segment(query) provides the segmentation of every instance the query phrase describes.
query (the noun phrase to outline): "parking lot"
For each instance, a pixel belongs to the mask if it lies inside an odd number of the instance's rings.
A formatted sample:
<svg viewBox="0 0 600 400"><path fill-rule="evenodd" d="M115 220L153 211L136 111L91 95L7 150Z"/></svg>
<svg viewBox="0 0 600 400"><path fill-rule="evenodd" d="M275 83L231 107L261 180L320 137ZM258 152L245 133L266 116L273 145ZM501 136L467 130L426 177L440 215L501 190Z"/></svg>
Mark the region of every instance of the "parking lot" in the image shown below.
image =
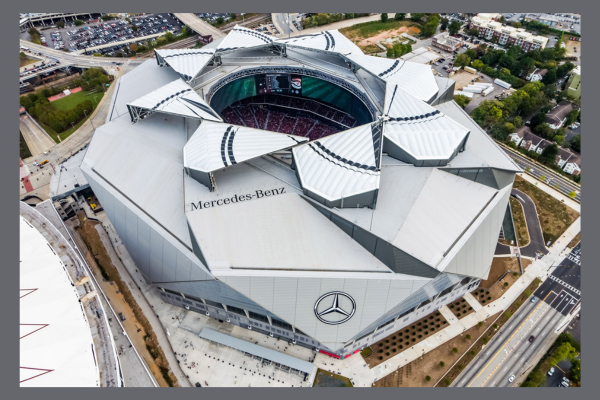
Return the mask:
<svg viewBox="0 0 600 400"><path fill-rule="evenodd" d="M168 30L175 34L179 34L183 26L178 20L169 13L162 14L148 14L130 18L131 23L127 22L124 17L119 19L104 21L97 19L92 22L79 26L74 26L72 22L61 29L53 28L40 31L43 42L49 47L66 50L74 51L105 44L115 43L114 47L99 50L100 54L107 54L113 56L122 51L124 44L118 45L121 40L132 39L158 33Z"/></svg>

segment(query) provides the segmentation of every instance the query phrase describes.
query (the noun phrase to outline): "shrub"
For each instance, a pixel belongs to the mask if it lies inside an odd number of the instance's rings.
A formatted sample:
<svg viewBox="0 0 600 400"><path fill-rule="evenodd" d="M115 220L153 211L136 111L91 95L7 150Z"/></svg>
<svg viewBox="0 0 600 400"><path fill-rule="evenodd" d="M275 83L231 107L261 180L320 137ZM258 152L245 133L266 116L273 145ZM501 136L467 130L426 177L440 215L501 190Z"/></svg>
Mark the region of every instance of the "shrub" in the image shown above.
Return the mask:
<svg viewBox="0 0 600 400"><path fill-rule="evenodd" d="M499 328L498 327L498 324L496 323L495 323L491 326L495 329Z"/></svg>
<svg viewBox="0 0 600 400"><path fill-rule="evenodd" d="M511 312L507 311L504 314L505 319L507 319L507 320L512 316Z"/></svg>
<svg viewBox="0 0 600 400"><path fill-rule="evenodd" d="M448 322L446 321L442 321L442 324L446 324Z"/></svg>
<svg viewBox="0 0 600 400"><path fill-rule="evenodd" d="M383 350L379 350L379 353L383 353Z"/></svg>
<svg viewBox="0 0 600 400"><path fill-rule="evenodd" d="M430 376L426 376L425 379L427 381L431 381L431 377Z"/></svg>
<svg viewBox="0 0 600 400"><path fill-rule="evenodd" d="M482 299L482 304L485 304L486 302L485 298L483 301Z"/></svg>
<svg viewBox="0 0 600 400"><path fill-rule="evenodd" d="M487 300L491 300L491 296L488 296ZM507 284L507 283L506 282L506 284Z"/></svg>
<svg viewBox="0 0 600 400"><path fill-rule="evenodd" d="M394 348L392 350L393 353L397 352L397 350L398 349Z"/></svg>
<svg viewBox="0 0 600 400"><path fill-rule="evenodd" d="M454 347L452 348L452 352L456 354L457 352L458 354L458 348Z"/></svg>
<svg viewBox="0 0 600 400"><path fill-rule="evenodd" d="M458 311L457 316L460 317L461 315L460 311L459 313Z"/></svg>
<svg viewBox="0 0 600 400"><path fill-rule="evenodd" d="M437 324L436 327L438 328L442 325L439 324Z"/></svg>
<svg viewBox="0 0 600 400"><path fill-rule="evenodd" d="M445 386L449 386L451 382L450 381L450 380L446 378L445 380L444 378L444 382Z"/></svg>
<svg viewBox="0 0 600 400"><path fill-rule="evenodd" d="M458 364L457 367L460 371L461 370L463 369L463 366L460 364Z"/></svg>
<svg viewBox="0 0 600 400"><path fill-rule="evenodd" d="M381 356L380 355L379 360L383 360L383 356Z"/></svg>
<svg viewBox="0 0 600 400"><path fill-rule="evenodd" d="M485 335L482 339L483 344L487 344L489 341L488 337L486 336Z"/></svg>
<svg viewBox="0 0 600 400"><path fill-rule="evenodd" d="M390 346L387 346L385 347L387 351L388 350L390 349Z"/></svg>
<svg viewBox="0 0 600 400"><path fill-rule="evenodd" d="M478 322L478 327L482 327L483 326L483 322L481 321Z"/></svg>
<svg viewBox="0 0 600 400"><path fill-rule="evenodd" d="M471 338L471 336L472 335L469 334L465 335L465 338L468 340L472 339Z"/></svg>
<svg viewBox="0 0 600 400"><path fill-rule="evenodd" d="M412 342L415 342L417 340L414 338L413 337Z"/></svg>
<svg viewBox="0 0 600 400"><path fill-rule="evenodd" d="M471 350L470 353L470 355L475 356L477 354L475 350Z"/></svg>
<svg viewBox="0 0 600 400"><path fill-rule="evenodd" d="M420 334L419 336L418 334L418 338L422 338L424 336Z"/></svg>
<svg viewBox="0 0 600 400"><path fill-rule="evenodd" d="M403 349L403 345L400 345L399 348L402 349Z"/></svg>
<svg viewBox="0 0 600 400"><path fill-rule="evenodd" d="M440 361L439 364L440 367L444 367L445 365L446 364L442 361Z"/></svg>
<svg viewBox="0 0 600 400"><path fill-rule="evenodd" d="M509 285L508 281L507 283L506 281L504 284L505 287L508 287Z"/></svg>
<svg viewBox="0 0 600 400"><path fill-rule="evenodd" d="M517 271L516 273L515 271L513 274L514 277L517 277L518 275Z"/></svg>
<svg viewBox="0 0 600 400"><path fill-rule="evenodd" d="M390 352L386 352L386 356L390 356Z"/></svg>

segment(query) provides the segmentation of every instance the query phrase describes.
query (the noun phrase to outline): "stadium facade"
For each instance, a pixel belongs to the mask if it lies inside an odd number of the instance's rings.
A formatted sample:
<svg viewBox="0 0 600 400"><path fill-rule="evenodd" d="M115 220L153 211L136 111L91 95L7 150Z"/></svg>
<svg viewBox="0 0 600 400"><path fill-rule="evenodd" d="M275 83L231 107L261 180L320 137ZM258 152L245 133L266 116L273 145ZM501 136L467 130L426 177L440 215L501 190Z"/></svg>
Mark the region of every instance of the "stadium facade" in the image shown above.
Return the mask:
<svg viewBox="0 0 600 400"><path fill-rule="evenodd" d="M147 61L118 80L106 124L97 129L81 168L146 281L157 286L166 302L227 322L344 358L476 288L488 274L516 172L521 171L452 99L455 82L435 76L427 65L367 56L336 30L279 40L246 28L236 27L224 38L200 49L156 50L156 60Z"/></svg>

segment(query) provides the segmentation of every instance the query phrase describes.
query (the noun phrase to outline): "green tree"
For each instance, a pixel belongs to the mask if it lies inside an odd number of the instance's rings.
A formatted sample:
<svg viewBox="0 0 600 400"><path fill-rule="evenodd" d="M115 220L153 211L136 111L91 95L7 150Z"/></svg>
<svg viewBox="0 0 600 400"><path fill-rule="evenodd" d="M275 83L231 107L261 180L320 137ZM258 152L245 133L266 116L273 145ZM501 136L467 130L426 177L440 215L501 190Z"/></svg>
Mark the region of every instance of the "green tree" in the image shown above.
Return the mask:
<svg viewBox="0 0 600 400"><path fill-rule="evenodd" d="M571 148L577 152L581 152L581 147L580 149L581 143L581 136L579 135L577 135L571 139L570 142Z"/></svg>
<svg viewBox="0 0 600 400"><path fill-rule="evenodd" d="M554 366L559 362L566 359L573 360L577 355L577 351L570 343L566 342L559 345L554 352L550 363Z"/></svg>
<svg viewBox="0 0 600 400"><path fill-rule="evenodd" d="M480 60L473 60L471 64L473 68L478 69L476 70L481 70L481 69L484 65L484 63Z"/></svg>
<svg viewBox="0 0 600 400"><path fill-rule="evenodd" d="M471 60L466 54L462 53L462 54L457 55L454 61L454 64L455 66L460 68L461 67L467 66L470 64Z"/></svg>
<svg viewBox="0 0 600 400"><path fill-rule="evenodd" d="M558 156L559 152L558 146L556 143L552 143L545 148L540 156L539 161L549 166L551 166L555 164L556 157Z"/></svg>
<svg viewBox="0 0 600 400"><path fill-rule="evenodd" d="M580 385L581 381L581 360L579 359L573 359L571 362L571 366L570 373L571 379L576 385Z"/></svg>
<svg viewBox="0 0 600 400"><path fill-rule="evenodd" d="M476 28L470 28L472 29L468 29L467 33L471 36L475 37L479 37L479 30Z"/></svg>
<svg viewBox="0 0 600 400"><path fill-rule="evenodd" d="M74 25L77 26L83 25L85 22L81 20L77 19L74 21Z"/></svg>
<svg viewBox="0 0 600 400"><path fill-rule="evenodd" d="M440 30L445 32L448 27L449 20L446 18L442 18L441 21L440 26Z"/></svg>
<svg viewBox="0 0 600 400"><path fill-rule="evenodd" d="M129 46L129 47L132 51L137 52L139 49L138 45L135 43L131 43Z"/></svg>
<svg viewBox="0 0 600 400"><path fill-rule="evenodd" d="M538 135L544 138L548 139L552 139L554 136L554 132L547 123L543 123L535 127L534 132Z"/></svg>
<svg viewBox="0 0 600 400"><path fill-rule="evenodd" d="M385 23L386 22L388 21L388 14L386 13L382 13L381 16L381 21Z"/></svg>
<svg viewBox="0 0 600 400"><path fill-rule="evenodd" d="M570 71L574 69L575 65L568 61L563 64L559 65L556 70L557 78L561 78L567 75Z"/></svg>
<svg viewBox="0 0 600 400"><path fill-rule="evenodd" d="M237 18L237 13L230 13L230 18L234 19Z"/></svg>
<svg viewBox="0 0 600 400"><path fill-rule="evenodd" d="M520 116L516 116L513 120L513 124L515 127L516 128L520 128L523 124L522 117Z"/></svg>
<svg viewBox="0 0 600 400"><path fill-rule="evenodd" d="M467 340L471 340L471 336L472 335L468 334L466 335L465 336L466 341Z"/></svg>
<svg viewBox="0 0 600 400"><path fill-rule="evenodd" d="M395 53L393 48L388 48L386 54L387 58L393 58L395 57Z"/></svg>
<svg viewBox="0 0 600 400"><path fill-rule="evenodd" d="M458 348L454 347L452 348L452 352L456 354L457 352L458 354Z"/></svg>
<svg viewBox="0 0 600 400"><path fill-rule="evenodd" d="M60 20L61 21L58 21L56 25L57 25L58 28L64 28L65 24L64 21Z"/></svg>
<svg viewBox="0 0 600 400"><path fill-rule="evenodd" d="M557 80L557 69L555 68L549 68L546 73L542 79L542 83L546 85L554 84Z"/></svg>
<svg viewBox="0 0 600 400"><path fill-rule="evenodd" d="M440 361L439 364L439 365L442 369L445 365L444 361Z"/></svg>
<svg viewBox="0 0 600 400"><path fill-rule="evenodd" d="M216 20L216 24L219 25L220 25L224 23L224 18L222 17L218 17Z"/></svg>
<svg viewBox="0 0 600 400"><path fill-rule="evenodd" d="M430 376L426 376L425 379L427 382L431 381L431 377Z"/></svg>
<svg viewBox="0 0 600 400"><path fill-rule="evenodd" d="M568 114L565 122L565 126L568 126L574 123L577 119L579 115L579 110L575 109Z"/></svg>
<svg viewBox="0 0 600 400"><path fill-rule="evenodd" d="M421 22L425 15L424 13L411 13L411 15L410 19L415 22Z"/></svg>
<svg viewBox="0 0 600 400"><path fill-rule="evenodd" d="M451 22L448 28L448 31L450 35L454 35L458 33L460 31L461 27L461 23L458 21L455 20Z"/></svg>
<svg viewBox="0 0 600 400"><path fill-rule="evenodd" d="M402 21L405 19L406 15L406 13L395 13L394 18L395 20Z"/></svg>
<svg viewBox="0 0 600 400"><path fill-rule="evenodd" d="M131 25L131 29L135 32L139 31L138 30L138 27L135 25Z"/></svg>
<svg viewBox="0 0 600 400"><path fill-rule="evenodd" d="M455 95L454 97L454 101L462 108L464 109L471 99L468 97L464 95Z"/></svg>

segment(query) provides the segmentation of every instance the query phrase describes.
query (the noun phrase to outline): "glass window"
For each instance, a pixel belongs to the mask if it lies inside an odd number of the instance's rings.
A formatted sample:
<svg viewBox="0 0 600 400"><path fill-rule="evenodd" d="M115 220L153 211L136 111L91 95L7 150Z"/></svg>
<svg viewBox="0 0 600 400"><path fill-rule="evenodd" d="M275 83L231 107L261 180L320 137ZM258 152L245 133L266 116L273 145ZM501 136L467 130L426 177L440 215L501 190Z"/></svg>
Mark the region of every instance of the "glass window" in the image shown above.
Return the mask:
<svg viewBox="0 0 600 400"><path fill-rule="evenodd" d="M268 323L268 319L266 316L256 313L249 311L249 314L250 318L258 320L264 322Z"/></svg>

